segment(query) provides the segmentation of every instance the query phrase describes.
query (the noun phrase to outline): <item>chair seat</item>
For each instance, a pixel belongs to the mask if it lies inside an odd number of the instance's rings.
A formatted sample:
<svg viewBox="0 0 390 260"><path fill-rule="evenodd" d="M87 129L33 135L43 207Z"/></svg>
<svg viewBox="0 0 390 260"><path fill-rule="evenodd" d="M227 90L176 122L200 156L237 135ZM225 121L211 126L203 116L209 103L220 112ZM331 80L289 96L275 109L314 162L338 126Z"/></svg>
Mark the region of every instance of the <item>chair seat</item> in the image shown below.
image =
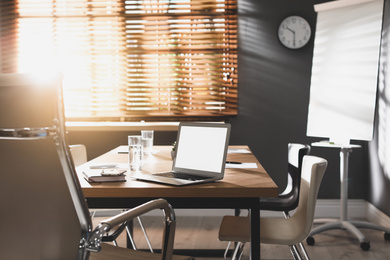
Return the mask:
<svg viewBox="0 0 390 260"><path fill-rule="evenodd" d="M249 217L229 216L224 216L220 226L219 233L219 240L222 241L247 242L250 242L250 221Z"/></svg>
<svg viewBox="0 0 390 260"><path fill-rule="evenodd" d="M261 218L260 225L261 232L260 239L260 243L271 244L292 245L300 242L307 237L308 233L301 233L303 232L299 229L303 228L297 222L295 226L288 222L295 221L292 219L288 220L284 218L280 217L281 218ZM250 221L249 217L229 216L224 216L220 226L219 235L219 240L222 241L246 242L250 242ZM284 232L275 232L275 226L279 227Z"/></svg>
<svg viewBox="0 0 390 260"><path fill-rule="evenodd" d="M120 260L143 260L147 259L156 260L161 260L161 255L156 253L152 253L144 251L138 251L120 247L117 247L113 245L102 243L101 247L103 247L99 253L91 253L89 259L90 260L113 260L111 259ZM191 257L174 255L172 258L174 260L187 260L192 259Z"/></svg>

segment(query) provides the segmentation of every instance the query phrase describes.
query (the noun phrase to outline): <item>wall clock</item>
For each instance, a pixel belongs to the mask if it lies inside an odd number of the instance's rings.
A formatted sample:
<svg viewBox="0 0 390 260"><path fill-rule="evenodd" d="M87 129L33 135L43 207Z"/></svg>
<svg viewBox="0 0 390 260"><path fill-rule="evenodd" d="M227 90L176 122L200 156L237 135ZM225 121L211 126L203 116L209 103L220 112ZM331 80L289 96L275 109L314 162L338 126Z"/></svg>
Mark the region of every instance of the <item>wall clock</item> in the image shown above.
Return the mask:
<svg viewBox="0 0 390 260"><path fill-rule="evenodd" d="M281 43L286 47L292 49L298 49L303 47L307 44L310 39L311 35L311 29L309 24L306 19L299 16L289 16L283 20L280 24L278 31L278 37Z"/></svg>

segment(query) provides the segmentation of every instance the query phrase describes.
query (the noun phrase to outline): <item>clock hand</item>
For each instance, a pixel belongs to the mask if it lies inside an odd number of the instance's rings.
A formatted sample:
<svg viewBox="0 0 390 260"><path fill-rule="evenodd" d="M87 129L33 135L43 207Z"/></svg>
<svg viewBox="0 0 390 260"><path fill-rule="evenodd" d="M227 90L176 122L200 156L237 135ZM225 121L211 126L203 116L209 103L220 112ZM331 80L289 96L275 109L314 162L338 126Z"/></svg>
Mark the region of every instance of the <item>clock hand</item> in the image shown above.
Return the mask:
<svg viewBox="0 0 390 260"><path fill-rule="evenodd" d="M295 37L296 39L295 35L296 36L294 31L293 36L293 44L295 47L296 40Z"/></svg>
<svg viewBox="0 0 390 260"><path fill-rule="evenodd" d="M290 31L295 35L295 31L294 31L288 27L285 28Z"/></svg>
<svg viewBox="0 0 390 260"><path fill-rule="evenodd" d="M293 33L293 44L295 47L295 31L294 31L288 27L285 28Z"/></svg>

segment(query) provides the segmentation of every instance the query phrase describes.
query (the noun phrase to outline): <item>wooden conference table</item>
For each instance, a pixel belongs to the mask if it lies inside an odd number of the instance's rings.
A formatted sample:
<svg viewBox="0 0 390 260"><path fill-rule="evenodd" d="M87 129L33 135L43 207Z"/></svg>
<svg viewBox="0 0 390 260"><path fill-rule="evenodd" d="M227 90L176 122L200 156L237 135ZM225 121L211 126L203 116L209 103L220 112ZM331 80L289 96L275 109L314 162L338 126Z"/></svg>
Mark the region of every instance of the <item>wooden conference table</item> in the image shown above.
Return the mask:
<svg viewBox="0 0 390 260"><path fill-rule="evenodd" d="M127 167L128 157L126 153L126 146L120 146L100 156L77 168L81 185L89 207L94 208L130 208L155 198L165 198L175 209L179 208L194 209L249 209L251 220L251 259L260 259L260 250L259 197L276 197L278 192L276 185L247 146L229 146L228 161L242 162L243 164L232 164L229 166L239 168L226 168L223 180L211 183L190 185L179 187L135 180L131 171L127 171L126 182L106 183L97 183L91 184L85 181L81 171L93 165L106 164L116 164L120 167ZM172 146L153 146L154 153L146 158L141 172L147 174L163 171L171 170L172 161L170 153Z"/></svg>

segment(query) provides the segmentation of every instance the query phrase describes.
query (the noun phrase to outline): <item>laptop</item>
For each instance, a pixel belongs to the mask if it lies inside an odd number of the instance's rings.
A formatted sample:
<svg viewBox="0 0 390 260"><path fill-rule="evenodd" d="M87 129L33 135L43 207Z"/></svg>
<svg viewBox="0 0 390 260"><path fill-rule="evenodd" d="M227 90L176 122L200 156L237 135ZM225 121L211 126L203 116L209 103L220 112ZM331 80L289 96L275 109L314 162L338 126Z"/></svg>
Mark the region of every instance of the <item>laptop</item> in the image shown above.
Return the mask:
<svg viewBox="0 0 390 260"><path fill-rule="evenodd" d="M212 182L223 179L230 134L230 124L224 123L190 123L184 122L179 124L176 146L176 156L173 162L171 171L165 172L161 172L150 174L143 174L135 176L136 179L180 186L201 183Z"/></svg>

